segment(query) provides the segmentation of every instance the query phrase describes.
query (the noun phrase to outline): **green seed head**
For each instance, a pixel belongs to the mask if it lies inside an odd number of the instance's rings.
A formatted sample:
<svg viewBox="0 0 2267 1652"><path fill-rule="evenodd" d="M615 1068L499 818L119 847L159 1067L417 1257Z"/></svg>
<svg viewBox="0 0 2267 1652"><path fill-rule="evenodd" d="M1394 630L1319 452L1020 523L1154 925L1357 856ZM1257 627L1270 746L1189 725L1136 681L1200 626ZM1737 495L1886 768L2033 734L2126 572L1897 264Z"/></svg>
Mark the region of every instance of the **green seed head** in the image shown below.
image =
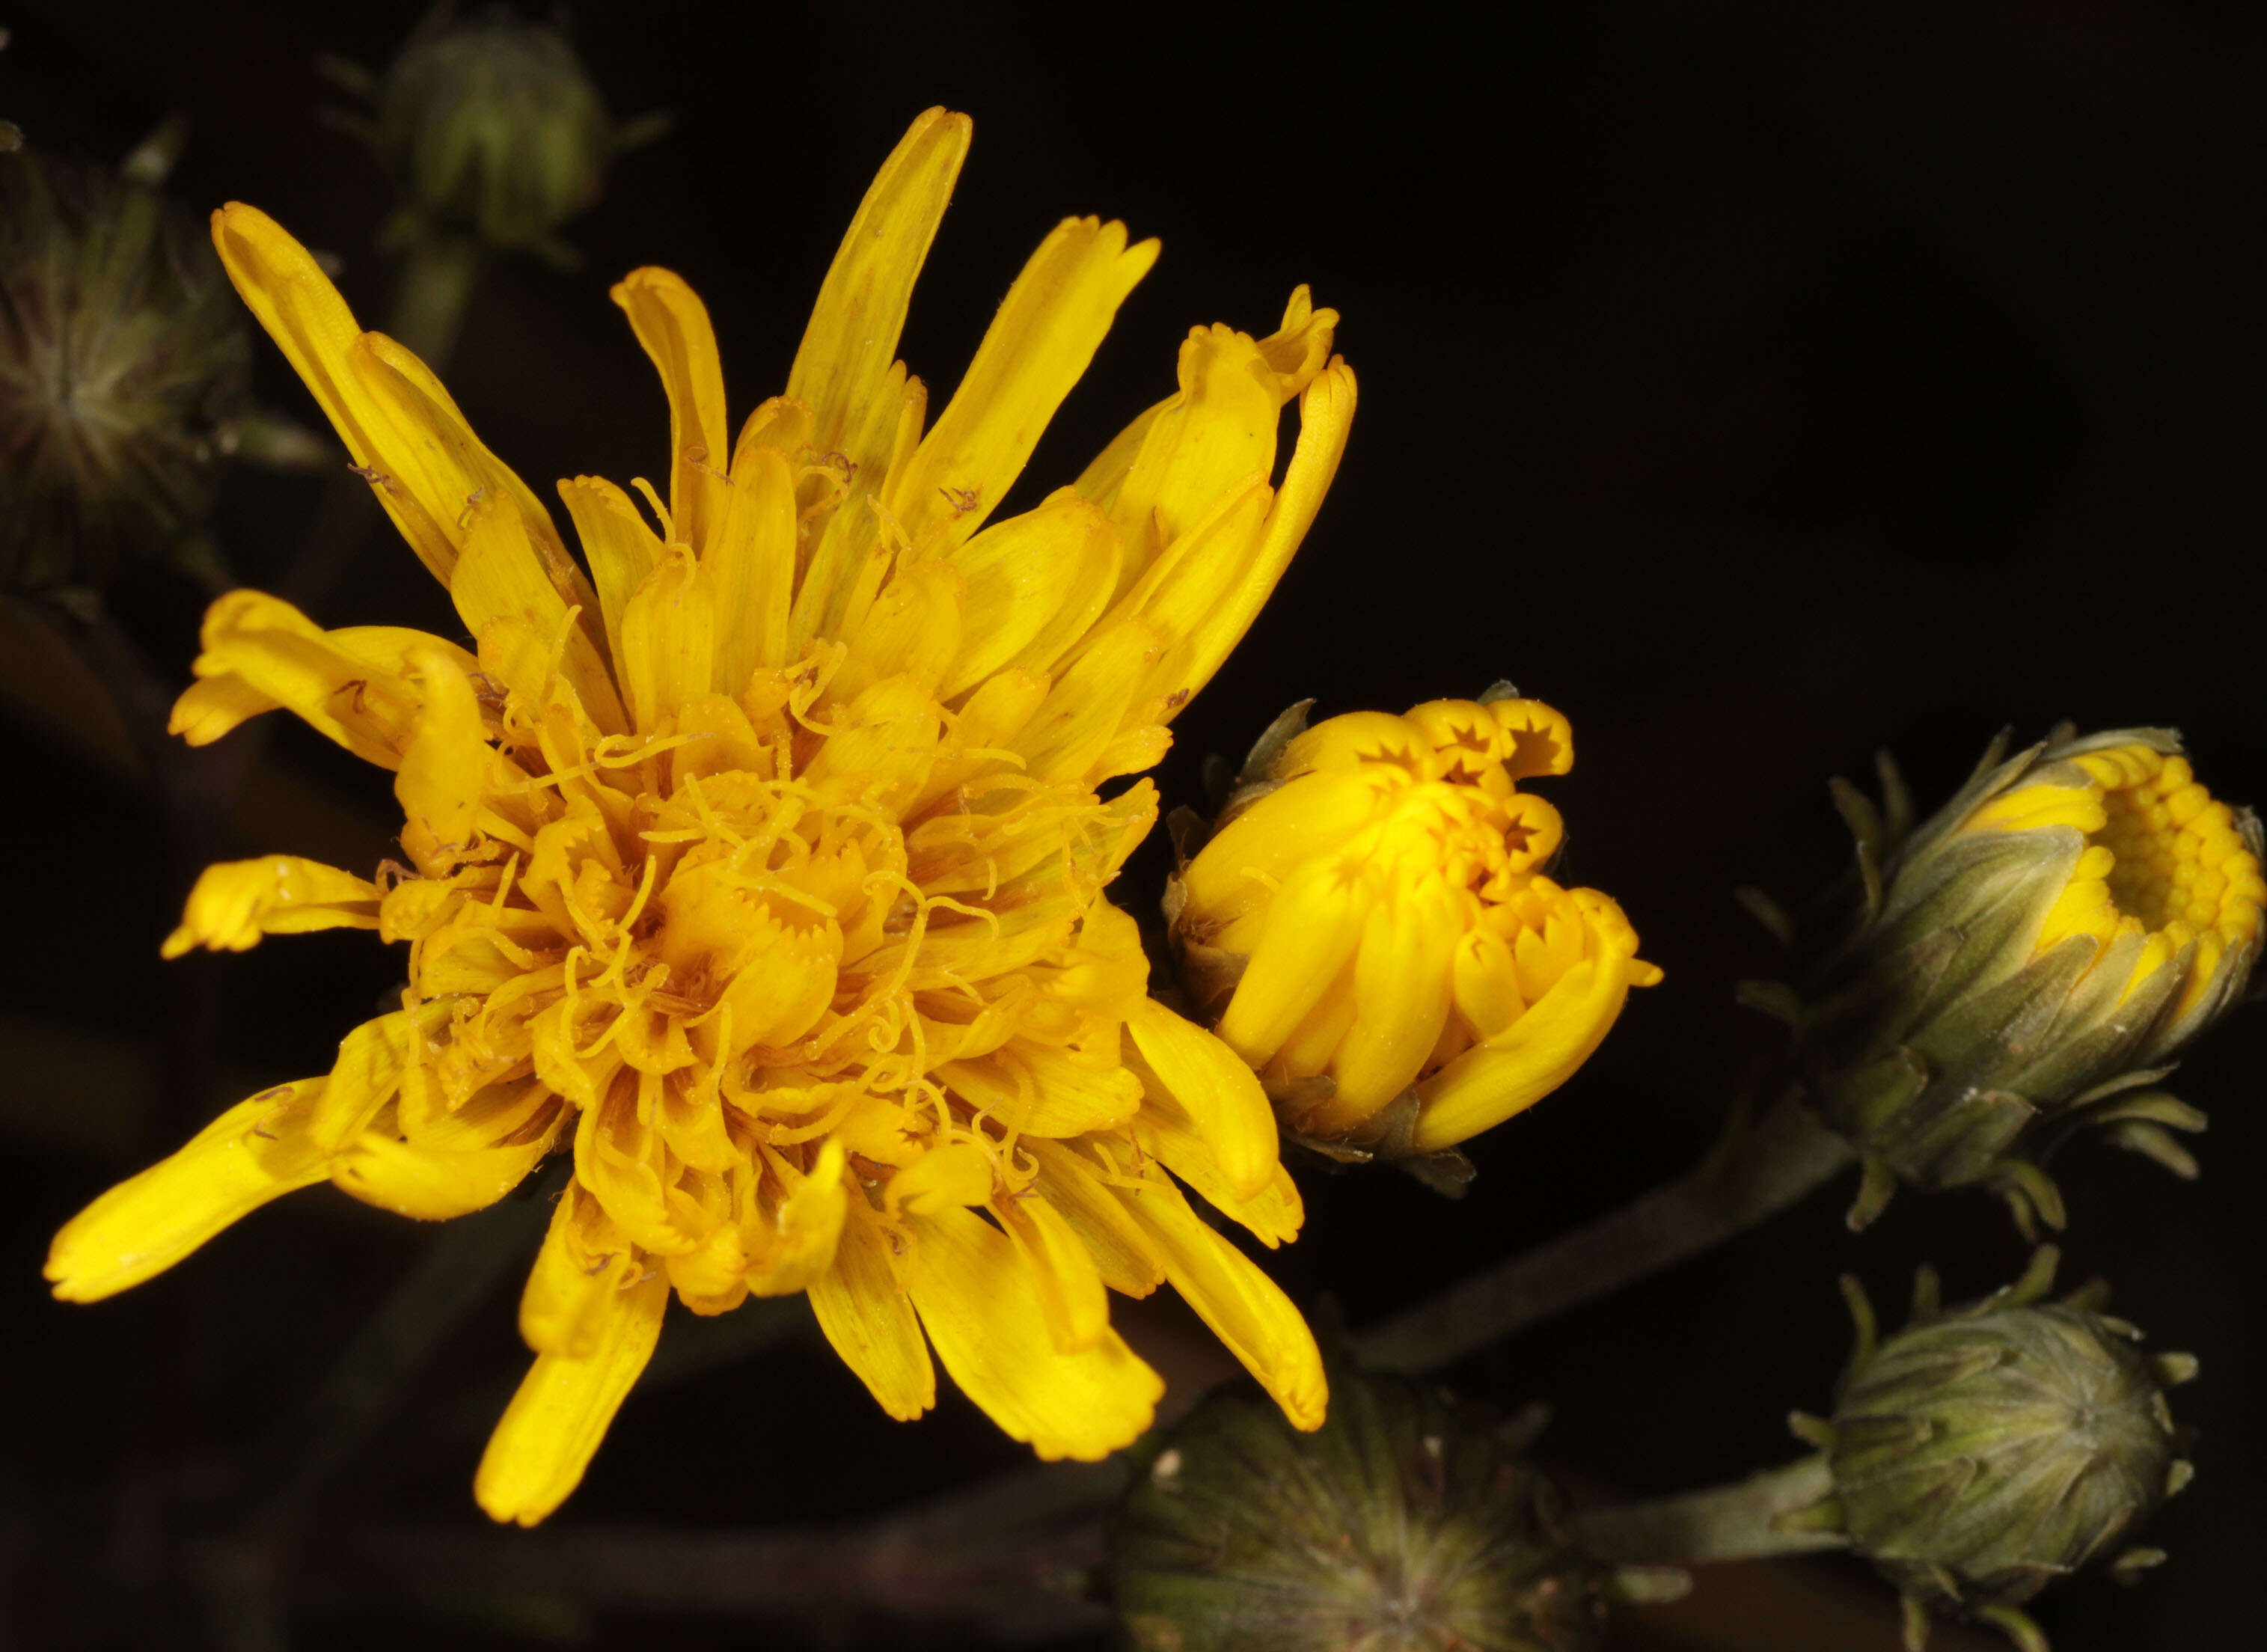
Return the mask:
<svg viewBox="0 0 2267 1652"><path fill-rule="evenodd" d="M1333 1369L1330 1415L1320 1431L1298 1434L1264 1397L1234 1389L1213 1395L1178 1426L1111 1519L1110 1581L1125 1635L1141 1652L1585 1652L1603 1645L1612 1574L1574 1548L1562 1531L1557 1491L1486 1421L1439 1391L1405 1380Z"/></svg>

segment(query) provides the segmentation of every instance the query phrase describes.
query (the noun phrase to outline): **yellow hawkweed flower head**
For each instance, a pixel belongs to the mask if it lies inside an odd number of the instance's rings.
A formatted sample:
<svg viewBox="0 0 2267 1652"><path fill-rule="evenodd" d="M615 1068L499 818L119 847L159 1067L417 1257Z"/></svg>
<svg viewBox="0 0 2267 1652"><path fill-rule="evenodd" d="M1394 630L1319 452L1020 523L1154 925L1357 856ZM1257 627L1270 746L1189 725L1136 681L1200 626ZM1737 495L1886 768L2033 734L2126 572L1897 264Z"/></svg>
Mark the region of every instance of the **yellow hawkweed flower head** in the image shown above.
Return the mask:
<svg viewBox="0 0 2267 1652"><path fill-rule="evenodd" d="M831 1343L891 1415L910 1419L934 1403L931 1348L972 1399L1043 1457L1100 1457L1146 1428L1163 1383L1110 1328L1104 1287L1139 1296L1170 1279L1303 1428L1319 1424L1326 1390L1313 1339L1287 1297L1192 1209L1173 1175L1273 1246L1302 1222L1261 1087L1225 1044L1151 1001L1136 927L1103 893L1156 811L1146 780L1104 801L1097 788L1156 761L1172 717L1240 639L1311 521L1342 451L1355 390L1303 288L1272 337L1199 328L1181 349L1179 391L1142 415L1077 481L1021 517L985 525L1157 247L1089 217L1057 227L1012 288L956 395L929 424L925 388L892 358L912 288L968 144L970 121L937 109L921 116L881 171L833 261L787 385L729 438L719 357L705 309L676 275L644 268L613 289L668 392L672 465L667 503L584 477L560 484L590 569L586 579L529 488L483 447L419 361L356 322L304 249L250 207L216 214L214 235L237 287L319 400L406 539L447 587L474 647L386 627L326 631L272 596L239 591L214 604L175 730L201 745L279 705L396 776L407 861L370 878L281 855L208 870L165 950L247 948L267 934L351 925L409 945L401 1007L352 1032L331 1072L258 1095L73 1220L48 1268L63 1298L97 1299L154 1274L268 1198L321 1180L414 1217L444 1218L492 1203L555 1151L573 1165L520 1309L535 1364L489 1443L475 1492L492 1516L532 1524L568 1495L654 1346L668 1296L709 1315L755 1296L806 1292ZM1302 429L1280 485L1273 484L1279 409L1298 398Z"/></svg>
<svg viewBox="0 0 2267 1652"><path fill-rule="evenodd" d="M1169 901L1183 968L1203 1018L1265 1078L1288 1126L1308 1138L1398 1156L1442 1151L1522 1110L1569 1078L1612 1027L1631 987L1654 984L1661 972L1636 958L1638 936L1613 899L1594 890L1564 888L1544 874L1565 835L1559 811L1518 782L1570 769L1572 730L1564 716L1536 701L1430 701L1403 716L1356 711L1302 730L1303 706L1262 738L1209 841L1185 866Z"/></svg>
<svg viewBox="0 0 2267 1652"><path fill-rule="evenodd" d="M2259 947L2266 894L2258 821L2210 796L2168 731L2124 730L2077 739L2067 729L2004 763L1996 746L1965 789L1908 835L1902 789L1894 783L1886 819L1846 787L1839 795L1859 838L1862 912L1826 936L1790 1010L1797 1026L1806 1077L1823 1116L1864 1153L1868 1176L1852 1221L1868 1221L1901 1179L1930 1188L1981 1183L2007 1196L2020 1222L2062 1225L2062 1202L2039 1163L2074 1132L2091 1126L2190 1176L2196 1165L2168 1130L2201 1128L2200 1113L2153 1087L2171 1058L2240 995Z"/></svg>

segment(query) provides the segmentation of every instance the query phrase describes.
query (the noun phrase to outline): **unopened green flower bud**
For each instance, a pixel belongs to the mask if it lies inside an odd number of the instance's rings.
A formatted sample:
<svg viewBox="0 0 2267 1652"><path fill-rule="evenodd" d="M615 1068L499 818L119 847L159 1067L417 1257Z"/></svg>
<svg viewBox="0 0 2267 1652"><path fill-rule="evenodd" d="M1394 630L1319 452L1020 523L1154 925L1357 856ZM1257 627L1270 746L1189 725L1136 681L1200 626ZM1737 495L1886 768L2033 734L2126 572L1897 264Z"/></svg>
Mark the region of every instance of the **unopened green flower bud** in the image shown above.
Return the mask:
<svg viewBox="0 0 2267 1652"><path fill-rule="evenodd" d="M1899 1181L1931 1188L1983 1184L2004 1193L2028 1232L2034 1216L2060 1227L2062 1205L2040 1162L2073 1133L2093 1127L2188 1175L2195 1164L2168 1131L2201 1129L2202 1114L2154 1087L2170 1060L2240 995L2259 946L2266 891L2257 819L2216 800L2196 779L2174 733L2131 729L2076 738L2066 730L2004 762L1996 746L1968 785L1931 819L1908 831L1901 787L1885 764L1886 811L1838 782L1837 797L1859 841L1857 907L1797 951L1803 979L1779 1003L1795 1024L1802 1078L1821 1116L1860 1150L1867 1170L1852 1225L1869 1221Z"/></svg>
<svg viewBox="0 0 2267 1652"><path fill-rule="evenodd" d="M567 38L554 27L525 20L499 7L463 18L444 6L418 27L375 87L372 140L396 185L407 212L422 226L472 233L497 248L546 247L561 226L593 203L625 139L606 111L603 97Z"/></svg>
<svg viewBox="0 0 2267 1652"><path fill-rule="evenodd" d="M1823 1449L1834 1487L1829 1498L1786 1524L1839 1531L1907 1597L1907 1646L1919 1652L1932 1612L1997 1623L2027 1652L2045 1643L2020 1606L2053 1582L2098 1562L2127 1578L2164 1558L2160 1551L2126 1547L2126 1538L2190 1478L2164 1392L2195 1375L2196 1361L2185 1355L2144 1355L2134 1326L2101 1313L2098 1288L2048 1303L2058 1256L2042 1248L2024 1280L1975 1304L1941 1311L1933 1274L1919 1278L1911 1323L1877 1340L1872 1311L1854 1281L1847 1281L1859 1340L1830 1422L1798 1416L1795 1432Z"/></svg>
<svg viewBox="0 0 2267 1652"><path fill-rule="evenodd" d="M26 151L0 155L0 586L19 591L106 584L131 562L171 549L198 526L209 510L247 395L249 343L240 311L201 227L136 175L125 176Z"/></svg>
<svg viewBox="0 0 2267 1652"><path fill-rule="evenodd" d="M1617 1575L1580 1552L1564 1533L1559 1496L1502 1429L1437 1390L1409 1381L1333 1368L1329 1418L1315 1433L1296 1432L1261 1393L1239 1388L1213 1394L1174 1428L1110 1522L1110 1580L1114 1604L1128 1639L1141 1652L1442 1652L1456 1647L1497 1652L1582 1652L1601 1646Z"/></svg>

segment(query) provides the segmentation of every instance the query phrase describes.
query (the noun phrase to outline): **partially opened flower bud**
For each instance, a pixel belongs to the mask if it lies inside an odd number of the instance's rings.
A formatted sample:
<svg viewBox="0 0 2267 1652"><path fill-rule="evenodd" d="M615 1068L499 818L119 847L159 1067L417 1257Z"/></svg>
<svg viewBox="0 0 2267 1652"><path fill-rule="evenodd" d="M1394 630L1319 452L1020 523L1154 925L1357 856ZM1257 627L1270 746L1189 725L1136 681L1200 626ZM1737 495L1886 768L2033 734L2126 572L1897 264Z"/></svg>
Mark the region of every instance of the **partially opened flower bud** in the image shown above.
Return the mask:
<svg viewBox="0 0 2267 1652"><path fill-rule="evenodd" d="M168 551L201 524L209 508L247 390L249 341L238 308L198 226L149 186L104 170L24 152L0 155L0 585L15 591L106 584L132 562Z"/></svg>
<svg viewBox="0 0 2267 1652"><path fill-rule="evenodd" d="M1841 796L1859 833L1863 910L1820 946L1794 1004L1802 1070L1819 1112L1864 1155L1868 1178L1852 1222L1870 1219L1899 1180L1931 1188L1982 1183L2002 1192L2027 1228L2034 1214L2059 1227L2061 1201L2038 1163L2067 1135L2091 1125L2188 1174L2194 1166L2166 1129L2202 1127L2200 1113L2153 1088L2169 1059L2240 996L2259 944L2266 890L2256 819L2212 798L2167 731L2124 730L2075 739L2066 731L2002 763L1993 753L1967 787L1932 819L1903 838L1846 788Z"/></svg>
<svg viewBox="0 0 2267 1652"><path fill-rule="evenodd" d="M377 86L374 139L407 208L426 224L475 233L493 246L517 249L542 245L596 200L621 142L601 95L568 39L554 27L524 20L498 7L462 18L438 11L409 39Z"/></svg>
<svg viewBox="0 0 2267 1652"><path fill-rule="evenodd" d="M1458 1647L1497 1652L1587 1652L1602 1645L1617 1575L1578 1550L1564 1533L1559 1493L1485 1417L1427 1385L1333 1368L1331 1413L1318 1432L1300 1434L1258 1391L1235 1388L1213 1394L1176 1428L1111 1518L1109 1533L1111 1596L1126 1633L1139 1652L1438 1652Z"/></svg>
<svg viewBox="0 0 2267 1652"><path fill-rule="evenodd" d="M1838 1530L1907 1597L1907 1646L1919 1652L1932 1611L1996 1622L2023 1648L2045 1645L2019 1606L2056 1580L2102 1561L2126 1578L2165 1558L2160 1551L2126 1547L2129 1536L2190 1479L2164 1391L2195 1375L2197 1362L2186 1355L2143 1355L2135 1327L2100 1313L2098 1290L2049 1303L2057 1257L2043 1248L2022 1281L1972 1305L1939 1311L1933 1274L1920 1276L1911 1324L1878 1342L1864 1295L1847 1281L1860 1340L1830 1422L1797 1417L1796 1432L1825 1450L1834 1487L1829 1501L1791 1518L1790 1524Z"/></svg>
<svg viewBox="0 0 2267 1652"><path fill-rule="evenodd" d="M1444 1150L1529 1106L1572 1076L1611 1028L1630 988L1654 983L1661 972L1635 958L1639 939L1617 904L1596 890L1564 888L1544 874L1565 835L1558 811L1519 782L1570 768L1573 737L1566 717L1536 701L1430 701L1404 716L1357 711L1302 729L1303 707L1264 738L1204 848L1183 867L1168 901L1178 954L1200 1014L1264 1077L1288 1127L1309 1138L1400 1156Z"/></svg>

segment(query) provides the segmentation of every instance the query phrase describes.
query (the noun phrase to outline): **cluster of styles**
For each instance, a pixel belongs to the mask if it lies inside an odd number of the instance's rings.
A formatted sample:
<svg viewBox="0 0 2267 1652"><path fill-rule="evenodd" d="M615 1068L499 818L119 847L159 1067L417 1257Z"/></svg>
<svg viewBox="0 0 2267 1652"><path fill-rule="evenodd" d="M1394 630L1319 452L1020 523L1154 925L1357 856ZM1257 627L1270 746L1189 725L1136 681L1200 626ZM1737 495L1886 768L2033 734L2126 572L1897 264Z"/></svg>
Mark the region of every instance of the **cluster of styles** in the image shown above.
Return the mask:
<svg viewBox="0 0 2267 1652"><path fill-rule="evenodd" d="M559 482L580 555L410 347L359 325L313 255L252 206L212 215L213 258L158 194L155 161L113 177L0 155L0 443L11 453L0 565L18 591L92 587L196 532L224 457L244 444L248 310L304 380L382 510L453 602L461 634L321 625L275 596L233 589L213 601L171 731L200 746L280 709L395 776L402 859L364 872L278 855L209 869L166 954L346 926L407 947L400 1001L346 1037L331 1070L259 1092L70 1222L47 1265L58 1296L91 1302L150 1279L270 1199L318 1183L425 1221L493 1205L554 1165L555 1208L519 1311L534 1362L481 1461L475 1495L496 1520L537 1523L571 1494L678 1304L696 1315L803 1292L833 1349L893 1418L932 1406L937 1371L1041 1457L1104 1458L1152 1430L1164 1382L1111 1327L1110 1299L1173 1284L1252 1376L1145 1441L1134 1489L1114 1512L1108 1588L1141 1648L1596 1648L1612 1605L1664 1587L1569 1511L1511 1432L1459 1399L1331 1353L1223 1223L1275 1247L1300 1230L1301 1193L1287 1165L1392 1162L1449 1192L1471 1178L1458 1147L1562 1085L1660 973L1611 898L1552 877L1564 825L1534 785L1571 767L1568 718L1513 691L1273 724L1203 817L1179 810L1159 945L1111 888L1152 823L1170 724L1250 628L1319 510L1347 440L1355 383L1303 286L1268 334L1199 326L1180 344L1174 389L1024 515L994 515L1158 247L1092 217L1064 221L1033 254L942 408L894 350L972 128L941 108L917 118L855 212L781 393L729 424L720 349L700 298L667 270L638 269L612 290L668 396L666 485ZM2048 1156L2090 1132L2190 1174L2198 1112L2160 1088L2174 1057L2241 995L2263 927L2260 829L2197 784L2172 734L2135 729L1991 754L1959 796L1920 824L1891 770L1882 805L1838 788L1859 849L1851 880L1796 921L1751 900L1790 947L1790 981L1747 993L1789 1021L1788 1090L1862 1169L1854 1228L1900 1187L1993 1189L2026 1230L2066 1221ZM1881 1338L1860 1293L1858 1349L1779 1526L1868 1556L1904 1597L1909 1647L1948 1612L2044 1644L2021 1603L2097 1559L2128 1575L2160 1557L2127 1538L2190 1473L2162 1396L2195 1362L2142 1354L2091 1292L2050 1303L2051 1251L2019 1287L1948 1311L1925 1275L1907 1328ZM617 125L557 34L503 18L437 19L382 78L341 70L400 188L397 245L569 256L556 236L644 127ZM416 313L444 349L471 263L427 258Z"/></svg>

